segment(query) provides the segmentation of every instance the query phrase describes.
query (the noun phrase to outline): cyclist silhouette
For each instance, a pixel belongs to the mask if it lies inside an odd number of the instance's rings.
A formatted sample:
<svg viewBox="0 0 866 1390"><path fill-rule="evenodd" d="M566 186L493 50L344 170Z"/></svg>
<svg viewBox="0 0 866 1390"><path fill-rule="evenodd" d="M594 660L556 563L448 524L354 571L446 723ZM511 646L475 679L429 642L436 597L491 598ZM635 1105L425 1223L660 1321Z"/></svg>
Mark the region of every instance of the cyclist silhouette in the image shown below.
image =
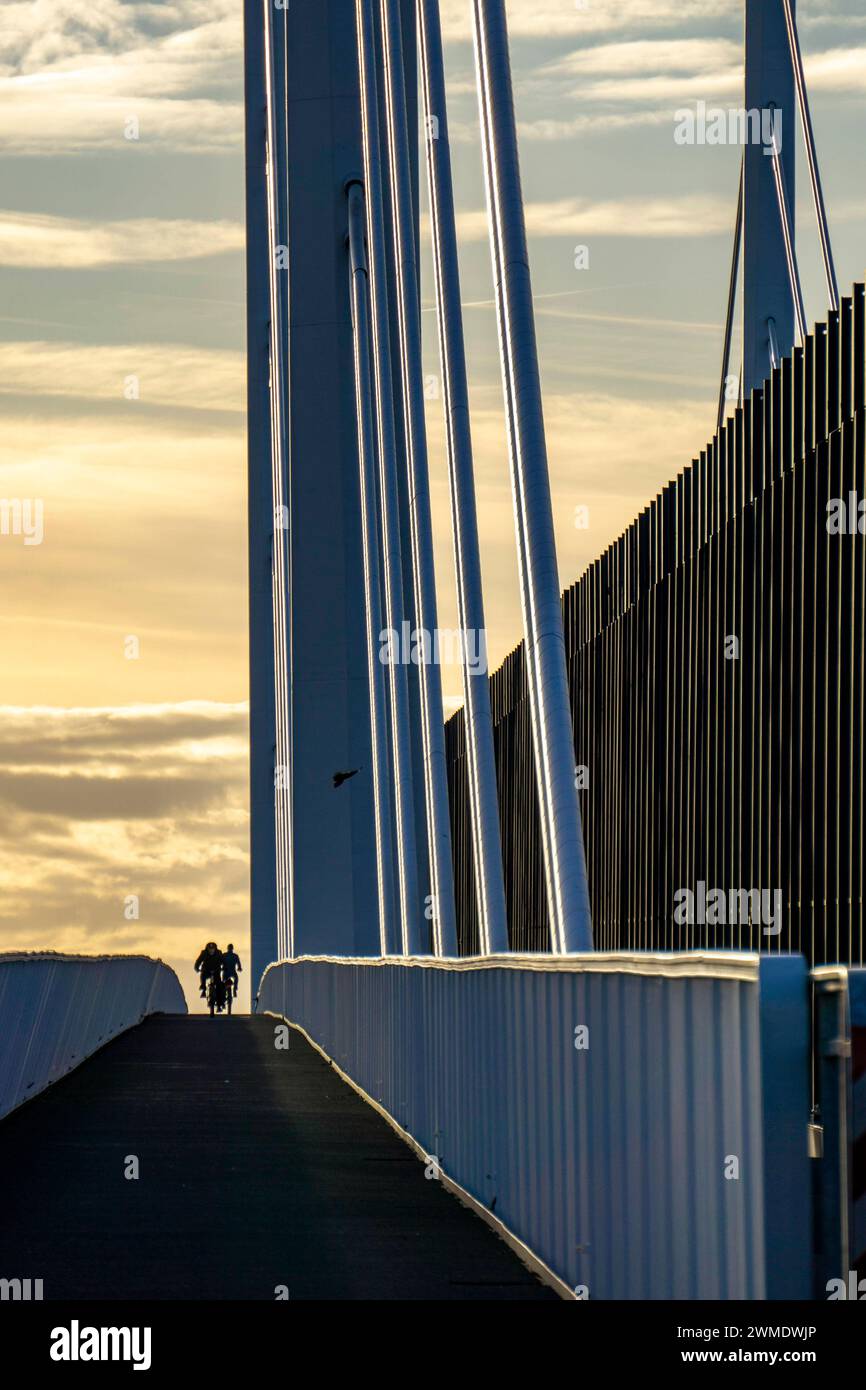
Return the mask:
<svg viewBox="0 0 866 1390"><path fill-rule="evenodd" d="M201 986L200 991L201 997L205 997L208 978L213 975L219 982L221 968L223 960L223 956L215 942L208 942L199 955L194 966L195 970L200 973Z"/></svg>
<svg viewBox="0 0 866 1390"><path fill-rule="evenodd" d="M233 944L229 942L227 951L222 956L223 981L229 988L233 986L234 996L237 997L238 985L238 971L243 970L239 957L234 951Z"/></svg>

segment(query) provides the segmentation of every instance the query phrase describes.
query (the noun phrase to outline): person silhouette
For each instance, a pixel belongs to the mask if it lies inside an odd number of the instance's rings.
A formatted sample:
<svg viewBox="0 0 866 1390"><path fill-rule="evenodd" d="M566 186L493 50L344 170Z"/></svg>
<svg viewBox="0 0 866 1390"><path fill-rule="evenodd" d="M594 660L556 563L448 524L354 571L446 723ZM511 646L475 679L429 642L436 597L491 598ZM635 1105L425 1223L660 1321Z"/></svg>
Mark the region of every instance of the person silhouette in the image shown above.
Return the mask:
<svg viewBox="0 0 866 1390"><path fill-rule="evenodd" d="M234 951L233 944L229 942L227 950L222 957L223 979L227 986L233 987L234 996L237 997L238 985L238 971L242 970L242 965L239 956Z"/></svg>
<svg viewBox="0 0 866 1390"><path fill-rule="evenodd" d="M223 956L215 942L208 942L199 954L194 966L195 970L200 973L200 996L205 998L208 978L213 975L219 981Z"/></svg>

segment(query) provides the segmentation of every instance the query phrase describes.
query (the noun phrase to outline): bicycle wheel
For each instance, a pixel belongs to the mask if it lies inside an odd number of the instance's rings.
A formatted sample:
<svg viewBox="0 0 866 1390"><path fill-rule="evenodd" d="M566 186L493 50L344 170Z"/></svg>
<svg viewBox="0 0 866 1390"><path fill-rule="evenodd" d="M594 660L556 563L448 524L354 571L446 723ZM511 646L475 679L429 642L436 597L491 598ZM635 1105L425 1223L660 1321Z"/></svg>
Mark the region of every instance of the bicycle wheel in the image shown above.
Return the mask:
<svg viewBox="0 0 866 1390"><path fill-rule="evenodd" d="M228 1015L231 1015L232 1011L233 995L233 991L230 982L226 989L226 1010Z"/></svg>

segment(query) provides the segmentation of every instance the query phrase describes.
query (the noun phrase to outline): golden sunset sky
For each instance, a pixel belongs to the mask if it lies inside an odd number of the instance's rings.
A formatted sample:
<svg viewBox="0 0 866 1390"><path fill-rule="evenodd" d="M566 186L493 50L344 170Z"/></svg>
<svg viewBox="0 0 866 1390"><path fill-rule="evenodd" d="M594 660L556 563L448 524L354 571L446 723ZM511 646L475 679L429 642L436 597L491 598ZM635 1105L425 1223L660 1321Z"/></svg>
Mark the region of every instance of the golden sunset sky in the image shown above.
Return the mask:
<svg viewBox="0 0 866 1390"><path fill-rule="evenodd" d="M233 940L246 964L248 930L247 665L242 44L241 0L5 0L0 9L0 128L5 154L0 207L0 499L41 504L41 535L0 534L0 949L148 952L173 964L190 996L193 960L205 939ZM697 102L740 105L742 0L508 1L562 586L572 582L662 485L694 457L713 431L739 149L681 147L673 141L676 108ZM478 141L468 0L443 0L491 662L494 667L522 636ZM841 291L863 272L866 214L866 19L853 0L801 0L798 9ZM440 402L430 399L428 420L442 627L457 627ZM802 158L797 172L801 267L810 318L824 316L820 265ZM426 370L439 373L430 274L425 258ZM460 703L459 669L443 672L450 708ZM589 269L575 269L575 246L589 247ZM590 528L575 529L576 507L589 507Z"/></svg>

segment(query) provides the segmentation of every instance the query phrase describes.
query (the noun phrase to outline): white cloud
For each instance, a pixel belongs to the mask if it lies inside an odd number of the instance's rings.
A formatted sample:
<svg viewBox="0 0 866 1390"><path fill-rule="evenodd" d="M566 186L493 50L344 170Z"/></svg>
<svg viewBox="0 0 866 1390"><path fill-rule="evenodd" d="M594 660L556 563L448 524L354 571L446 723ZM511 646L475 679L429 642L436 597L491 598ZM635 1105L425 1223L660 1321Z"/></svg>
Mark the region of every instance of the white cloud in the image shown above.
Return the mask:
<svg viewBox="0 0 866 1390"><path fill-rule="evenodd" d="M571 236L678 237L702 237L730 231L732 218L729 202L721 198L700 194L689 194L677 197L628 197L620 199L595 200L578 198L565 198L547 202L527 203L525 210L528 235L538 237ZM487 240L488 235L487 210L472 210L458 213L458 235L463 242ZM430 223L425 223L425 235Z"/></svg>
<svg viewBox="0 0 866 1390"><path fill-rule="evenodd" d="M101 53L115 55L139 50L149 43L152 51L164 47L190 51L210 49L216 57L225 49L227 35L241 33L242 7L234 0L4 0L4 23L0 33L0 72L34 73L60 62L71 67L78 58Z"/></svg>
<svg viewBox="0 0 866 1390"><path fill-rule="evenodd" d="M580 78L580 85L570 92L578 100L632 101L635 97L672 95L684 92L707 98L721 90L742 87L744 55L742 41L719 37L693 37L680 39L648 38L590 45L573 51L539 69L532 79L543 83L560 77ZM810 89L862 91L866 85L866 47L847 47L804 53L804 64Z"/></svg>
<svg viewBox="0 0 866 1390"><path fill-rule="evenodd" d="M716 37L708 38L630 40L581 48L542 68L539 75L541 81L564 78L577 79L578 85L569 89L567 94L579 102L609 104L616 107L636 101L677 102L693 97L707 100L729 93L733 95L743 84L743 56L741 43Z"/></svg>
<svg viewBox="0 0 866 1390"><path fill-rule="evenodd" d="M124 3L120 0L39 0L33 4L5 5L0 41L0 134L10 154L48 154L109 147L134 157L149 149L195 150L237 148L243 139L242 80L242 6L235 0L179 0L175 3ZM126 121L133 116L139 121L139 139L125 138Z"/></svg>
<svg viewBox="0 0 866 1390"><path fill-rule="evenodd" d="M655 110L664 105L673 113L673 108L691 101L704 100L708 102L730 101L741 104L743 85L742 65L738 64L716 70L687 73L680 71L664 71L626 77L614 74L585 83L569 94L578 101L618 104L639 102L652 104Z"/></svg>
<svg viewBox="0 0 866 1390"><path fill-rule="evenodd" d="M866 92L866 46L828 50L808 56L804 54L804 65L809 89L836 92Z"/></svg>
<svg viewBox="0 0 866 1390"><path fill-rule="evenodd" d="M558 36L586 34L642 27L669 27L691 21L733 15L742 10L742 0L617 0L616 4L602 3L598 0L587 0L585 7L578 7L573 0L508 0L507 15L509 34L514 37L548 38ZM472 37L471 7L467 0L441 0L443 32L447 40L464 41Z"/></svg>
<svg viewBox="0 0 866 1390"><path fill-rule="evenodd" d="M742 45L726 39L712 38L691 38L687 39L650 39L601 44L579 49L547 65L541 72L552 76L566 75L581 77L598 74L627 76L636 73L645 75L649 72L685 73L692 76L695 72L710 72L742 61Z"/></svg>
<svg viewBox="0 0 866 1390"><path fill-rule="evenodd" d="M100 94L86 69L73 84L62 88L58 80L47 81L41 88L0 81L0 138L4 143L7 157L66 154L90 150L114 150L134 158L151 150L181 153L216 152L239 148L243 139L243 113L241 103L200 98L166 99L138 95L132 90L128 96ZM139 141L128 141L123 134L130 116L139 121Z"/></svg>
<svg viewBox="0 0 866 1390"><path fill-rule="evenodd" d="M242 412L245 408L245 357L231 350L207 349L174 344L127 344L97 345L40 341L0 342L0 390L18 396L54 396L102 401L140 400L146 404L202 410L231 410ZM124 395L124 388L129 378L135 376L139 396Z"/></svg>
<svg viewBox="0 0 866 1390"><path fill-rule="evenodd" d="M147 218L101 222L22 212L0 212L0 265L20 267L83 269L112 265L194 259L242 249L246 242L243 224L225 221L200 222L191 220Z"/></svg>
<svg viewBox="0 0 866 1390"><path fill-rule="evenodd" d="M609 110L591 109L569 116L545 117L541 116L530 119L518 119L518 140L535 142L563 140L591 132L602 132L634 128L638 126L672 124L672 109L667 106L662 110L646 109L635 109L617 112ZM478 120L449 120L449 137L452 143L477 145L479 140Z"/></svg>

